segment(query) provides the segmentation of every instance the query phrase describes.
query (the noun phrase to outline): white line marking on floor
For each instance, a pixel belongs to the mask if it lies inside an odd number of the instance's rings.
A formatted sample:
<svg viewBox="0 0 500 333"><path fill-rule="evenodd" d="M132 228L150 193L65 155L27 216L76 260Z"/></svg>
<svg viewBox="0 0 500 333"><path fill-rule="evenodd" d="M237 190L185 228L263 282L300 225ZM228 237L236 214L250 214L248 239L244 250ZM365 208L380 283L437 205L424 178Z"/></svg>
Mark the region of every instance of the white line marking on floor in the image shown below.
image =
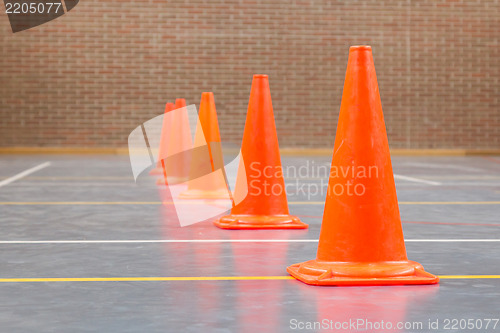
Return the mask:
<svg viewBox="0 0 500 333"><path fill-rule="evenodd" d="M82 186L97 187L119 186L136 187L140 186L142 188L158 188L158 185L154 184L137 184L132 182L126 183L119 183L107 182L97 183L75 182L36 182L22 181L24 182L19 182L14 185L21 187L44 186L42 187L52 186L57 187L61 186L84 187Z"/></svg>
<svg viewBox="0 0 500 333"><path fill-rule="evenodd" d="M496 182L483 183L473 182L462 182L464 183L459 182L455 182L453 183L442 183L443 186L454 186L458 187L463 186L475 186L492 187L496 187L500 186L500 183Z"/></svg>
<svg viewBox="0 0 500 333"><path fill-rule="evenodd" d="M318 242L318 239L233 239L182 239L178 240L37 240L24 240L0 241L0 245L3 244L90 244L135 243L299 243ZM405 242L500 242L500 239L406 239Z"/></svg>
<svg viewBox="0 0 500 333"><path fill-rule="evenodd" d="M500 242L500 239L406 239L405 242Z"/></svg>
<svg viewBox="0 0 500 333"><path fill-rule="evenodd" d="M51 165L51 163L50 162L46 162L29 169L15 175L4 180L0 181L0 187L7 185L15 181L33 173L37 171L47 167Z"/></svg>
<svg viewBox="0 0 500 333"><path fill-rule="evenodd" d="M454 169L468 171L481 172L485 171L479 168L464 166L460 165L444 164L420 163L421 162L409 162L407 163L402 164L404 165L422 167L441 169Z"/></svg>
<svg viewBox="0 0 500 333"><path fill-rule="evenodd" d="M428 179L447 180L500 180L500 176L492 175L461 175L455 176L457 175L432 175L420 174L416 174L412 176L419 178L419 177L423 177Z"/></svg>
<svg viewBox="0 0 500 333"><path fill-rule="evenodd" d="M34 187L38 186L49 187L51 186L56 187L62 187L66 186L71 187L110 187L108 186L143 188L154 189L159 187L155 184L138 184L130 182L128 183L118 183L108 182L96 183L74 182L31 182L24 180L26 181L14 183L16 187ZM495 182L484 183L476 182L466 182L462 183L458 182L450 183L440 183L441 186L452 187L470 186L473 187L500 187L500 182ZM407 183L403 184L398 184L397 188L405 188L423 187L422 183ZM306 186L303 192L308 193L307 188L308 184L318 184L316 183L308 183L304 182L299 185L295 184L288 184L287 187L293 188L302 186ZM297 192L291 192L291 196L297 193L298 190L293 190ZM326 189L328 185L326 183L322 186Z"/></svg>
<svg viewBox="0 0 500 333"><path fill-rule="evenodd" d="M421 183L425 183L425 184L437 186L437 185L441 185L441 183L433 181L426 180L418 178L411 177L395 174L394 173L394 178L397 179L405 180L413 182Z"/></svg>

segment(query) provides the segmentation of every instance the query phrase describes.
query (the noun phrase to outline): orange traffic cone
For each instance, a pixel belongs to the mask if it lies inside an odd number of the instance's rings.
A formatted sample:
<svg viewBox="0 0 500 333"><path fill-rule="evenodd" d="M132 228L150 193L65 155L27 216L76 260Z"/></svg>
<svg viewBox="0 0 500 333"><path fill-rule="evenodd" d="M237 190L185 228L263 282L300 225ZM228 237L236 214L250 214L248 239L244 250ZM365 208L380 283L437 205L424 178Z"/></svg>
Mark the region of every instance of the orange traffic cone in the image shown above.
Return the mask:
<svg viewBox="0 0 500 333"><path fill-rule="evenodd" d="M199 112L198 116L199 120L196 128L193 151L191 162L190 179L188 182L188 189L178 196L183 199L230 199L229 193L222 170L223 165L221 143L213 92L203 92L201 99Z"/></svg>
<svg viewBox="0 0 500 333"><path fill-rule="evenodd" d="M223 217L213 223L217 226L226 229L303 229L309 226L301 222L298 217L289 215L289 211L282 172L278 141L274 119L269 83L267 75L254 75L252 85L241 151L243 162L239 167L245 169L246 177L237 177L235 193L241 192L240 188L248 188L248 192L244 199L231 210L231 214Z"/></svg>
<svg viewBox="0 0 500 333"><path fill-rule="evenodd" d="M185 107L186 107L186 100L183 98L177 98L175 101L175 109L179 109Z"/></svg>
<svg viewBox="0 0 500 333"><path fill-rule="evenodd" d="M175 108L174 113L171 119L172 124L168 142L167 141L168 158L164 160L166 169L163 178L158 179L157 184L162 185L168 183L172 185L178 183L184 182L188 180L192 143L188 114L186 108L185 110L186 104L185 99L179 98L175 100ZM164 178L166 174L167 179Z"/></svg>
<svg viewBox="0 0 500 333"><path fill-rule="evenodd" d="M160 140L158 159L156 167L150 171L150 175L159 175L163 174L163 170L161 162L162 159L168 156L168 144L169 138L171 131L171 125L168 117L164 115L162 125ZM175 109L174 103L166 103L165 114Z"/></svg>
<svg viewBox="0 0 500 333"><path fill-rule="evenodd" d="M350 50L337 130L325 208L316 259L290 266L286 269L292 276L305 283L315 285L391 285L414 284L434 284L438 282L438 277L424 271L423 267L418 263L407 259L385 126L374 65L370 46L352 46Z"/></svg>

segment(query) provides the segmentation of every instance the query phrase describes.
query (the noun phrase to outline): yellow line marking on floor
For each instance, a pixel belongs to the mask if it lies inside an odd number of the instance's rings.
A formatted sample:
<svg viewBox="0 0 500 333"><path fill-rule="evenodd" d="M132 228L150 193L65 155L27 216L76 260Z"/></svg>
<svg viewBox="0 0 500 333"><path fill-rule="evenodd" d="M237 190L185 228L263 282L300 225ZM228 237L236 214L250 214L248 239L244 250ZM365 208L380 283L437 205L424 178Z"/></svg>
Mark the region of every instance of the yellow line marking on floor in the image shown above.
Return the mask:
<svg viewBox="0 0 500 333"><path fill-rule="evenodd" d="M106 202L84 201L67 201L42 202L44 201L36 202L11 202L8 201L4 202L0 202L0 205L159 205L163 203L159 201L142 202L140 201L114 201ZM500 201L448 201L444 202L430 201L414 202L408 201L399 202L400 205L500 205ZM289 202L290 205L324 205L325 202L321 201L298 201L294 202ZM176 204L199 204L199 202L176 202ZM165 204L173 204L173 202L163 202Z"/></svg>
<svg viewBox="0 0 500 333"><path fill-rule="evenodd" d="M0 283L15 283L38 282L136 282L159 281L218 281L265 280L293 280L294 278L290 276L215 276L213 277L125 277L93 278L14 278L1 278ZM500 275L440 275L439 279L500 279Z"/></svg>

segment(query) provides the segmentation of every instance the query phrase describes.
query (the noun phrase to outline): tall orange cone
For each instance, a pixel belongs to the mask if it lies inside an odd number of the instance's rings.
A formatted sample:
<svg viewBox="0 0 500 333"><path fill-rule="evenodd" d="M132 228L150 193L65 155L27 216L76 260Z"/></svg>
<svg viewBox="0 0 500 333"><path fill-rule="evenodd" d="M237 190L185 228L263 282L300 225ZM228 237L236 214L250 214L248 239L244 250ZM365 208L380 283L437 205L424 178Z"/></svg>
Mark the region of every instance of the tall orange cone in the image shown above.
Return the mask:
<svg viewBox="0 0 500 333"><path fill-rule="evenodd" d="M179 98L175 102L175 108L173 116L171 118L171 130L167 144L168 158L164 159L165 163L166 171L163 178L157 180L157 184L161 185L166 183L173 184L184 182L188 180L189 169L192 145L191 133L189 123L189 118L186 109L179 110L186 107L186 103L185 99ZM167 179L165 179L165 175L166 173Z"/></svg>
<svg viewBox="0 0 500 333"><path fill-rule="evenodd" d="M308 225L300 221L298 217L289 214L287 199L281 165L278 141L274 119L269 83L267 75L254 75L251 90L241 150L243 162L240 166L245 168L246 177L237 177L235 193L240 192L239 188L248 187L248 193L244 199L231 210L231 214L223 217L213 223L217 226L224 229L306 229Z"/></svg>
<svg viewBox="0 0 500 333"><path fill-rule="evenodd" d="M183 199L230 199L229 193L222 170L223 165L221 143L220 135L213 92L203 92L201 98L200 106L198 116L199 120L197 125L191 162L190 179L188 182L188 189L178 196Z"/></svg>
<svg viewBox="0 0 500 333"><path fill-rule="evenodd" d="M161 164L161 160L166 156L168 156L168 151L167 153L168 147L169 137L171 133L171 129L170 118L164 115L162 125L160 140L158 159L156 167L150 171L150 175L159 175L163 174L163 169ZM165 114L175 109L175 105L172 103L166 103L164 114Z"/></svg>
<svg viewBox="0 0 500 333"><path fill-rule="evenodd" d="M407 259L385 126L374 65L370 46L352 46L350 50L337 130L325 208L316 259L290 266L286 269L292 276L305 283L313 285L391 285L414 284L434 284L438 282L438 277L424 271L423 267L418 263Z"/></svg>

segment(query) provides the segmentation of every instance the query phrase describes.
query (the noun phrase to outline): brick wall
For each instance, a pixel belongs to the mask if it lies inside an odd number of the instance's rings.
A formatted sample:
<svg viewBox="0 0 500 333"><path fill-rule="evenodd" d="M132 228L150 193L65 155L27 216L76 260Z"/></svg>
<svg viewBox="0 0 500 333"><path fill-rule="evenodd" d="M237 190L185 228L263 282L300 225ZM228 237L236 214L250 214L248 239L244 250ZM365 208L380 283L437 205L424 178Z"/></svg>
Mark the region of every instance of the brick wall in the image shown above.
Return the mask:
<svg viewBox="0 0 500 333"><path fill-rule="evenodd" d="M500 148L500 0L482 1L333 1L329 0L297 1L245 0L109 1L84 0L64 16L33 29L13 34L5 13L0 21L0 79L0 146L125 146L129 132L141 123L163 112L165 102L184 96L189 104L198 104L202 91L214 91L223 140L240 144L252 77L256 73L269 74L279 138L281 147L332 147L334 138L349 46L359 44L372 45L390 143L392 148Z"/></svg>

